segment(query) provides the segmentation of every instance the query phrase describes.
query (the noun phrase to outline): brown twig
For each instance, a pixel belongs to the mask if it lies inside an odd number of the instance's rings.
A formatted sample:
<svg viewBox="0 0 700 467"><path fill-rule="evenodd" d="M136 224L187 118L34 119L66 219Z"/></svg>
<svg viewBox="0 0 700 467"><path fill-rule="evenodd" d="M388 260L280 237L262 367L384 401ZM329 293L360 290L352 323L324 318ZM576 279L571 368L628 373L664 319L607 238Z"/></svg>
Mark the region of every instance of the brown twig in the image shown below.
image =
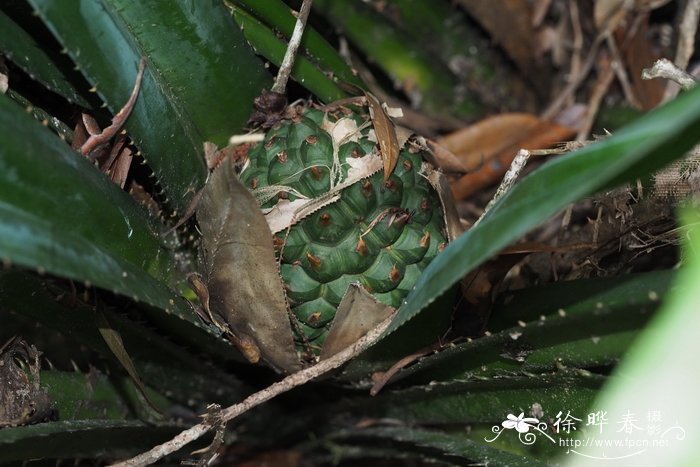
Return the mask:
<svg viewBox="0 0 700 467"><path fill-rule="evenodd" d="M496 192L485 208L483 213L479 219L474 224L475 227L484 217L500 198L501 198L512 188L529 158L531 154L531 152L525 149L520 149L517 153Z"/></svg>
<svg viewBox="0 0 700 467"><path fill-rule="evenodd" d="M683 70L687 68L690 59L694 52L694 45L700 17L700 0L688 0L679 26L679 32L678 43L674 63L679 69ZM679 90L673 83L668 83L664 96L664 101L668 101L676 96Z"/></svg>
<svg viewBox="0 0 700 467"><path fill-rule="evenodd" d="M540 117L544 120L550 119L555 115L560 112L569 97L573 95L590 71L595 63L599 48L602 42L605 38L607 34L600 34L594 41L590 48L589 52L581 67L580 72L574 79L572 79L552 103L545 110Z"/></svg>
<svg viewBox="0 0 700 467"><path fill-rule="evenodd" d="M676 83L684 90L689 90L695 87L698 83L693 76L679 68L667 59L658 59L651 68L644 69L642 72L642 78L645 79L664 78Z"/></svg>
<svg viewBox="0 0 700 467"><path fill-rule="evenodd" d="M576 138L577 141L583 141L588 137L602 100L605 96L615 76L612 63L603 57L598 69L598 77L593 88L588 104L584 121L581 125Z"/></svg>
<svg viewBox="0 0 700 467"><path fill-rule="evenodd" d="M140 89L146 62L146 58L142 57L140 61L135 83L132 93L127 102L122 108L114 117L111 125L107 127L99 133L90 135L86 142L81 145L80 149L80 153L85 156L89 155L98 147L106 143L118 133L125 123L134 107Z"/></svg>
<svg viewBox="0 0 700 467"><path fill-rule="evenodd" d="M621 10L607 21L590 46L586 58L580 68L579 74L573 78L559 94L555 100L545 109L541 116L542 119L547 120L552 118L561 111L567 101L576 91L587 76L596 62L597 56L601 45L611 34L617 27L624 16L624 10Z"/></svg>
<svg viewBox="0 0 700 467"><path fill-rule="evenodd" d="M634 107L638 109L643 109L644 107L633 90L619 51L614 39L610 35L606 39L606 43L612 55L611 67L616 76L626 98L629 103Z"/></svg>
<svg viewBox="0 0 700 467"><path fill-rule="evenodd" d="M583 42L584 40L579 11L577 2L573 0L569 0L569 12L572 28L573 38L571 63L569 76L574 77L580 74L582 66L581 52L583 48Z"/></svg>
<svg viewBox="0 0 700 467"><path fill-rule="evenodd" d="M271 91L280 94L284 94L288 80L295 62L296 56L303 34L304 30L312 5L312 0L304 0L297 16L297 20L281 65Z"/></svg>
<svg viewBox="0 0 700 467"><path fill-rule="evenodd" d="M350 346L333 356L315 365L292 374L262 390L250 396L241 402L222 410L219 417L207 417L205 421L182 432L172 439L141 454L112 466L119 467L131 467L151 464L165 456L178 450L188 443L197 439L218 425L210 419L216 418L221 423L225 423L253 408L279 395L316 378L341 366L361 353L379 339L389 327L396 313L394 313Z"/></svg>

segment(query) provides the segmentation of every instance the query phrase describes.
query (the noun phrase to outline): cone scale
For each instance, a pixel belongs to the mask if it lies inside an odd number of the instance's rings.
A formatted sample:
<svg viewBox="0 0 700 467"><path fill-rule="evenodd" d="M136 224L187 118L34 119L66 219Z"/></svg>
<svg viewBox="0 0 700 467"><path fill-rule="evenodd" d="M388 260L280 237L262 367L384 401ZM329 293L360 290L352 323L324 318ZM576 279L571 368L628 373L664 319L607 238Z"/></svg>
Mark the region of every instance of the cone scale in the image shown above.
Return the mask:
<svg viewBox="0 0 700 467"><path fill-rule="evenodd" d="M357 168L376 163L380 156L368 113L342 108L330 113L308 108L297 119L284 121L268 132L264 141L248 151L248 160L239 178L257 197L272 227L271 219L285 204L313 200L306 208L297 210L283 228L273 229L275 246L292 316L292 325L299 348L315 355L320 351L342 297L351 283L358 282L382 303L398 308L424 269L446 243L443 210L439 197L422 172L424 165L422 151L409 144L401 150L396 168L387 180L379 168L366 176L357 177Z"/></svg>

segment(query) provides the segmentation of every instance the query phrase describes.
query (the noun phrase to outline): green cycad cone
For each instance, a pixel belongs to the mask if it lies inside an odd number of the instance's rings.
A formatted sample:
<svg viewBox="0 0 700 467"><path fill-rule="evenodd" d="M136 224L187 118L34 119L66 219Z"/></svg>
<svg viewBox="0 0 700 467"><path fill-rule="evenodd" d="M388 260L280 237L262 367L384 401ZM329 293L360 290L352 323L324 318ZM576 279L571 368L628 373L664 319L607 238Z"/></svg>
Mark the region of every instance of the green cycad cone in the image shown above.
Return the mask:
<svg viewBox="0 0 700 467"><path fill-rule="evenodd" d="M264 141L248 151L249 160L240 176L243 183L252 190L260 202L272 231L289 302L296 338L301 348L315 354L320 350L341 299L351 283L358 282L385 304L398 308L426 266L446 243L442 205L439 196L425 176L426 165L420 146L409 143L401 150L395 170L385 181L373 127L368 114L340 108L330 113L308 108L297 118L284 121L268 133Z"/></svg>

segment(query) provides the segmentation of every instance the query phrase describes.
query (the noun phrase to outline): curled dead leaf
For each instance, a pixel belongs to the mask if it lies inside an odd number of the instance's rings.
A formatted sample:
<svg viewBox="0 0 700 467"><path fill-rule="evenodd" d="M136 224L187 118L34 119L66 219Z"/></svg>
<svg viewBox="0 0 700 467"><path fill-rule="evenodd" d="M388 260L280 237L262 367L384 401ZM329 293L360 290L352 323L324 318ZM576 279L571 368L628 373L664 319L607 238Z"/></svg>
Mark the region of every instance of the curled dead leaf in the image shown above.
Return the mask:
<svg viewBox="0 0 700 467"><path fill-rule="evenodd" d="M452 184L453 197L458 200L466 198L479 190L500 180L508 169L519 149L539 149L553 146L569 139L575 134L576 129L539 118L531 114L519 113L510 113L491 117L441 138L438 142L458 157L470 172Z"/></svg>
<svg viewBox="0 0 700 467"><path fill-rule="evenodd" d="M424 167L423 170L428 180L438 194L443 207L445 225L449 242L453 241L465 231L459 216L449 183L442 172L436 169L429 167Z"/></svg>
<svg viewBox="0 0 700 467"><path fill-rule="evenodd" d="M529 134L540 120L536 115L525 113L505 113L486 118L476 123L460 129L438 139L438 144L455 155L461 162L463 167L468 171L476 170L492 155L504 150L515 142Z"/></svg>
<svg viewBox="0 0 700 467"><path fill-rule="evenodd" d="M395 127L393 123L376 97L369 92L365 92L374 129L384 164L384 181L388 180L398 161L399 151L400 150Z"/></svg>
<svg viewBox="0 0 700 467"><path fill-rule="evenodd" d="M358 283L354 283L349 286L339 305L330 330L320 356L321 360L327 359L340 352L356 342L368 332L373 329L380 323L389 317L395 312L394 308L380 302Z"/></svg>
<svg viewBox="0 0 700 467"><path fill-rule="evenodd" d="M213 172L209 181L203 190L202 198L197 209L197 219L202 235L202 245L205 264L203 274L207 285L211 312L219 317L230 326L231 332L238 338L234 341L244 353L253 354L250 346L253 342L260 351L263 359L273 367L286 372L293 372L300 368L299 360L295 349L284 290L274 253L272 234L255 198L240 182L233 169L232 160L228 158Z"/></svg>

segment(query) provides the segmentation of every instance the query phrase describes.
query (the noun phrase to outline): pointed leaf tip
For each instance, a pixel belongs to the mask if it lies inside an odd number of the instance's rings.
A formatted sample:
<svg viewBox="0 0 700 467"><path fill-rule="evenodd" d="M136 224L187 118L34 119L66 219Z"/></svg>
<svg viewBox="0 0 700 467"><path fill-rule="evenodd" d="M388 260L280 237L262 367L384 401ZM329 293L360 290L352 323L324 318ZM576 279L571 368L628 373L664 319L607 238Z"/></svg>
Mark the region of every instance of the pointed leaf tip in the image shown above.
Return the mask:
<svg viewBox="0 0 700 467"><path fill-rule="evenodd" d="M400 150L395 126L376 97L368 92L364 92L369 106L370 114L379 146L384 165L384 181L386 182L394 170L398 160Z"/></svg>

